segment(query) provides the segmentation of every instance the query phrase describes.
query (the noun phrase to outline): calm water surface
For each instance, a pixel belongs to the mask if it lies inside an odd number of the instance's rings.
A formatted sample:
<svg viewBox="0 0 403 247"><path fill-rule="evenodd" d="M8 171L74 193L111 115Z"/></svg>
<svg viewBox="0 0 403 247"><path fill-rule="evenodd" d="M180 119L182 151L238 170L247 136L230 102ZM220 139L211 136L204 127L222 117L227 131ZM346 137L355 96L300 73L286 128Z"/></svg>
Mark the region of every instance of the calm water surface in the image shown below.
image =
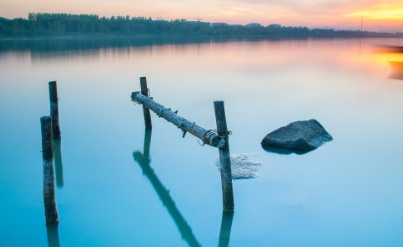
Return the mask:
<svg viewBox="0 0 403 247"><path fill-rule="evenodd" d="M57 41L0 42L0 210L0 246L219 246L263 246L403 246L403 151L403 80L391 79L389 61L403 61L403 54L374 53L374 45L403 45L402 39L337 39L333 40L247 41L202 42ZM154 99L207 129L215 129L213 101L224 99L230 136L231 153L246 153L262 163L258 178L234 181L235 212L234 216L222 214L220 175L215 166L218 150L208 146L200 146L194 136L188 135L183 140L181 130L152 114L153 133L145 133L141 107L129 101L131 92L139 90L140 76L146 76ZM58 165L56 196L60 222L57 229L46 229L42 193L42 169L40 117L49 114L47 81L58 81L62 139L60 145L62 164ZM321 122L335 140L306 155L281 155L264 151L259 143L267 133L290 122L313 118Z"/></svg>

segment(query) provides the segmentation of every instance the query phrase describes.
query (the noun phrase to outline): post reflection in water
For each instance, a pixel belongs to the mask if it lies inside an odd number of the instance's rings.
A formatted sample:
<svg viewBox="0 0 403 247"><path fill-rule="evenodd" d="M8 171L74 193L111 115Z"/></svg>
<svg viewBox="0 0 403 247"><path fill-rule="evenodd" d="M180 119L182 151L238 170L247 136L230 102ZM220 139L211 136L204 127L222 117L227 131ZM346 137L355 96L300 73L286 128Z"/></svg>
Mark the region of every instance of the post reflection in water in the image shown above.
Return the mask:
<svg viewBox="0 0 403 247"><path fill-rule="evenodd" d="M48 246L51 247L60 247L58 232L58 225L51 225L47 226L47 234Z"/></svg>
<svg viewBox="0 0 403 247"><path fill-rule="evenodd" d="M142 170L144 175L148 178L158 195L163 204L167 209L169 213L174 221L183 239L192 247L201 246L194 235L191 228L186 221L176 206L167 189L163 185L153 170L150 166L150 159L149 155L150 149L151 136L152 130L145 130L143 155L139 150L133 153L134 160L139 164Z"/></svg>
<svg viewBox="0 0 403 247"><path fill-rule="evenodd" d="M54 159L56 178L56 184L58 188L62 188L64 184L63 175L62 157L61 152L61 139L55 139L53 140L54 144Z"/></svg>
<svg viewBox="0 0 403 247"><path fill-rule="evenodd" d="M234 212L229 212L223 211L222 215L222 219L220 232L219 241L219 247L227 247L229 246L231 230L234 214Z"/></svg>

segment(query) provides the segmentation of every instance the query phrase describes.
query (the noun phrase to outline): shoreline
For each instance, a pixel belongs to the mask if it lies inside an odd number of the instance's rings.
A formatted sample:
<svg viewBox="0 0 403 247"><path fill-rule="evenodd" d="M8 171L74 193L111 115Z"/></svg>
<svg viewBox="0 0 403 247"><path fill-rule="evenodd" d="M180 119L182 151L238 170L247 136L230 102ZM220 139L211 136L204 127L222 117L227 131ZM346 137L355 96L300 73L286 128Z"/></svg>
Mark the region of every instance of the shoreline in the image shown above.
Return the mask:
<svg viewBox="0 0 403 247"><path fill-rule="evenodd" d="M386 35L373 35L361 36L357 35L345 36L340 35L316 36L306 36L284 35L251 35L233 34L235 35L227 34L157 34L134 34L130 35L120 34L63 34L61 35L49 35L27 36L18 37L18 36L0 36L0 41L22 41L55 40L92 40L123 39L209 39L266 39L271 40L294 39L350 39L348 38L357 39L380 38L403 38L403 35L394 34Z"/></svg>

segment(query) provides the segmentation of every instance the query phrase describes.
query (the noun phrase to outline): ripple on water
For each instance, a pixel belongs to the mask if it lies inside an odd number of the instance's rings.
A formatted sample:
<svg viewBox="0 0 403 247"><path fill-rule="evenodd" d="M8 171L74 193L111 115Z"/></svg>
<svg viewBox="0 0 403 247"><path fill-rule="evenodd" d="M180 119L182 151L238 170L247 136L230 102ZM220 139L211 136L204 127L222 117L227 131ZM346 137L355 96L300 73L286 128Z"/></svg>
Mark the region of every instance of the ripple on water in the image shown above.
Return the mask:
<svg viewBox="0 0 403 247"><path fill-rule="evenodd" d="M231 161L231 166L232 178L233 180L242 179L250 179L258 177L258 170L260 167L262 163L260 161L252 160L251 157L256 155L241 153L239 154L232 154L230 155ZM219 158L220 157L217 157L215 164L219 170L220 167Z"/></svg>

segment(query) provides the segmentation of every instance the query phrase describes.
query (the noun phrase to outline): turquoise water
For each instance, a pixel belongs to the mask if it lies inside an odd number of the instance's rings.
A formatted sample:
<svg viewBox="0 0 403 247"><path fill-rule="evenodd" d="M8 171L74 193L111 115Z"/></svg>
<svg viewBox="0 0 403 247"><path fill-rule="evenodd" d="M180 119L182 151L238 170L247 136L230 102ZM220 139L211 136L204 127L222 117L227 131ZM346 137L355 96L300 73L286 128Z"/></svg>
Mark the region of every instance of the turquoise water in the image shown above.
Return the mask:
<svg viewBox="0 0 403 247"><path fill-rule="evenodd" d="M388 78L391 69L387 61L403 61L403 54L374 53L373 45L386 44L403 45L402 39L336 39L328 40L188 41L184 42L168 41L48 41L0 42L0 183L1 195L0 246L154 246L227 246L261 246L403 246L403 203L402 130L403 81ZM152 98L206 129L215 129L213 100L225 100L228 127L232 132L229 145L233 154L246 153L261 163L257 178L234 180L235 214L222 215L221 185L220 176L215 164L218 154L215 148L199 145L196 138L188 134L184 139L177 128L152 114L153 133L144 133L142 107L131 102L131 92L140 90L139 79L146 75ZM58 81L62 168L58 172L56 195L60 223L57 229L46 229L42 193L42 169L40 117L49 114L48 84L52 80ZM293 121L316 118L333 137L333 141L306 155L282 155L265 152L260 145L261 139L268 133Z"/></svg>

